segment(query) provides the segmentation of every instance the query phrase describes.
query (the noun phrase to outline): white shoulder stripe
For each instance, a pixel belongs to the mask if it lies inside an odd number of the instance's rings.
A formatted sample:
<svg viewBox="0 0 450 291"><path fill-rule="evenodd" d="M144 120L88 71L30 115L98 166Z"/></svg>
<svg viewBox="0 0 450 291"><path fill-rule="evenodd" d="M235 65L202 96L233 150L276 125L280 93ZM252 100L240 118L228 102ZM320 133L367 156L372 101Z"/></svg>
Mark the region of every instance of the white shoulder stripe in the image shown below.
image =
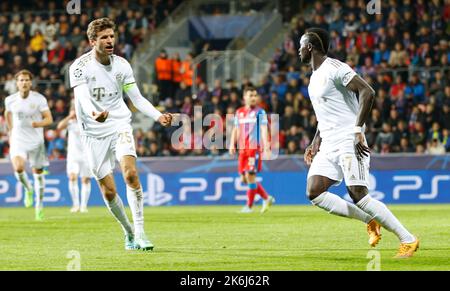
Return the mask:
<svg viewBox="0 0 450 291"><path fill-rule="evenodd" d="M342 66L342 62L339 61L335 59L329 58L330 64L334 65L337 69L338 68L341 66Z"/></svg>

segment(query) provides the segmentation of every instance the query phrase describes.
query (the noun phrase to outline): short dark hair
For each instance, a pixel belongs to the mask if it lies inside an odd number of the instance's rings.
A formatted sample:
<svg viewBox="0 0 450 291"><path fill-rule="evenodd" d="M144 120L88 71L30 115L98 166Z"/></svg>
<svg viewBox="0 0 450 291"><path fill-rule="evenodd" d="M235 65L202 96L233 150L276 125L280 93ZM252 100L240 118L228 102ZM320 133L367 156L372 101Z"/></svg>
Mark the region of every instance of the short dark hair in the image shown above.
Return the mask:
<svg viewBox="0 0 450 291"><path fill-rule="evenodd" d="M309 40L313 46L313 47L327 55L330 43L330 38L329 34L325 29L313 27L306 30L306 34L308 35L309 39Z"/></svg>
<svg viewBox="0 0 450 291"><path fill-rule="evenodd" d="M244 93L246 93L248 91L257 91L256 88L257 87L255 87L251 84L247 85L244 87Z"/></svg>

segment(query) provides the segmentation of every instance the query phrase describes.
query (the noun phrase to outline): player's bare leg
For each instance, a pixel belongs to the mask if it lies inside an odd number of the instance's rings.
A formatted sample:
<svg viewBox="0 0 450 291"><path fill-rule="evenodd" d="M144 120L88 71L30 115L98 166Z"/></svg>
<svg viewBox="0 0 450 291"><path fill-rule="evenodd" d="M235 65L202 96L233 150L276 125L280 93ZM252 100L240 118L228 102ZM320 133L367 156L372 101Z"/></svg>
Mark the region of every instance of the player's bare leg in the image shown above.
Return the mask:
<svg viewBox="0 0 450 291"><path fill-rule="evenodd" d="M33 168L32 170L34 178L34 188L36 201L35 206L35 212L36 220L43 220L44 217L43 212L43 201L45 185L45 176L43 172L43 168L37 169L38 168Z"/></svg>
<svg viewBox="0 0 450 291"><path fill-rule="evenodd" d="M138 248L144 250L151 250L155 247L148 239L145 234L144 227L144 214L143 193L141 185L139 179L138 172L136 166L136 158L130 155L126 155L121 158L120 163L124 179L127 186L127 196L128 202L132 212L134 226L135 232L135 243Z"/></svg>
<svg viewBox="0 0 450 291"><path fill-rule="evenodd" d="M106 205L111 213L116 219L120 224L124 232L125 236L125 250L131 250L135 249L134 236L133 229L127 217L123 203L119 195L117 195L116 187L114 179L112 174L108 174L108 175L98 181L99 186L102 193Z"/></svg>
<svg viewBox="0 0 450 291"><path fill-rule="evenodd" d="M398 258L411 257L416 250L418 249L419 243L418 239L407 230L387 207L384 203L370 197L367 187L363 186L350 186L347 188L355 204L360 208L371 216L376 221L389 231L394 233L399 239L401 244L398 253L396 257Z"/></svg>
<svg viewBox="0 0 450 291"><path fill-rule="evenodd" d="M31 207L33 204L33 188L29 181L28 176L25 170L25 159L24 159L20 156L16 156L12 158L12 165L14 169L14 173L16 178L22 185L25 193L24 202L25 207Z"/></svg>
<svg viewBox="0 0 450 291"><path fill-rule="evenodd" d="M90 177L82 177L81 182L81 199L80 212L84 213L88 212L87 207L88 202L89 200L91 189L91 181Z"/></svg>
<svg viewBox="0 0 450 291"><path fill-rule="evenodd" d="M252 207L255 195L249 195L252 193L249 188L249 190L247 192L247 200L246 204L242 209L240 212L243 213L249 213L253 212ZM242 174L240 175L242 183L248 185L248 181L247 176L246 174Z"/></svg>
<svg viewBox="0 0 450 291"><path fill-rule="evenodd" d="M324 176L314 175L309 178L307 182L307 191L312 204L321 208L332 214L344 217L357 219L367 224L368 230L374 228L372 216L371 216L353 204L332 193L328 192L329 187L330 187L337 182ZM370 233L369 238L374 234ZM374 242L372 238L369 242Z"/></svg>
<svg viewBox="0 0 450 291"><path fill-rule="evenodd" d="M69 176L69 190L72 200L72 207L70 210L70 212L74 213L79 211L80 207L79 190L78 179L78 175L75 173L70 173Z"/></svg>

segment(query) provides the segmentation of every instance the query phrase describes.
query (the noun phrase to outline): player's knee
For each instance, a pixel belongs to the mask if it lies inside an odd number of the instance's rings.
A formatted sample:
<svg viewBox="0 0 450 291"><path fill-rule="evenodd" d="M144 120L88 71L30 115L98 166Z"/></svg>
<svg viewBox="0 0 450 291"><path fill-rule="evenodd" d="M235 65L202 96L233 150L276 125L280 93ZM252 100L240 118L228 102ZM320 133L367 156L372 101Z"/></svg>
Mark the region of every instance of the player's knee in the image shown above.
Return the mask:
<svg viewBox="0 0 450 291"><path fill-rule="evenodd" d="M308 182L307 185L307 195L309 199L310 200L312 201L324 192L324 189L319 185L316 183Z"/></svg>
<svg viewBox="0 0 450 291"><path fill-rule="evenodd" d="M38 169L37 168L33 168L32 171L33 173L38 174L42 174L43 173L43 169L42 168Z"/></svg>
<svg viewBox="0 0 450 291"><path fill-rule="evenodd" d="M127 184L128 185L133 187L134 185L136 189L136 187L139 182L137 170L129 168L125 170L124 177Z"/></svg>
<svg viewBox="0 0 450 291"><path fill-rule="evenodd" d="M73 182L77 180L77 176L74 174L70 174L69 177L69 181Z"/></svg>
<svg viewBox="0 0 450 291"><path fill-rule="evenodd" d="M368 194L368 189L364 186L348 186L347 189L352 200L355 204L357 203Z"/></svg>
<svg viewBox="0 0 450 291"><path fill-rule="evenodd" d="M256 174L253 172L248 172L246 176L247 183L255 183L256 181Z"/></svg>
<svg viewBox="0 0 450 291"><path fill-rule="evenodd" d="M82 183L85 184L90 184L90 178L86 177L83 177L82 179Z"/></svg>

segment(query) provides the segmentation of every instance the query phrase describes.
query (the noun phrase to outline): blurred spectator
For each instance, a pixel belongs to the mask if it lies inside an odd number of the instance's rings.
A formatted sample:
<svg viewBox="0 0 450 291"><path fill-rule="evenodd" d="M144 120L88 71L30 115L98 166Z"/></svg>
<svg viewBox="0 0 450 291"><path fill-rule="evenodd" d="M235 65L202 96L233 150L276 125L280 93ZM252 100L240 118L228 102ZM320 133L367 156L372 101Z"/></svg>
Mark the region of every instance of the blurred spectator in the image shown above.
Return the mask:
<svg viewBox="0 0 450 291"><path fill-rule="evenodd" d="M182 64L179 53L175 53L172 58L171 60L172 70L172 80L173 84L172 84L174 92L174 94L179 87L182 80L182 74L181 70Z"/></svg>
<svg viewBox="0 0 450 291"><path fill-rule="evenodd" d="M449 152L448 132L450 127L450 103L449 32L446 26L450 17L450 5L441 1L390 1L388 6L382 5L382 14L367 15L364 1L351 0L344 3L340 1L303 1L299 4L292 0L284 3L291 16L283 19L292 20L290 27L270 61L270 67L255 85L261 97L261 106L271 113L279 114L281 126L280 143L286 153L302 153L314 135L317 124L309 98L308 88L311 69L298 61L299 38L309 26L318 26L329 30L331 39L329 55L347 62L373 86L377 93L370 117L366 125L366 137L370 147L381 153L396 152L442 152L442 147ZM131 0L126 2L114 1L105 6L97 1L89 2L81 15L57 14L55 10L64 8L62 2L50 2L47 11L32 13L11 9L0 15L0 92L3 98L17 91L13 72L25 67L36 75L36 90L44 92L55 119L64 116L73 93L62 85L67 67L74 59L90 49L84 32L91 18L107 16L116 21L118 42L116 53L130 60L140 42L152 34L155 28L172 11L180 1L163 1ZM192 64L193 56L189 53L183 61L175 50L167 67L155 66L156 71L167 77L167 86L158 81L157 90L160 94L159 104L163 111L175 113L180 112L192 116L194 104L202 106L202 113L233 114L235 109L242 101L241 91L249 81L248 76L238 80L229 79L222 85L220 79L214 81L213 88L208 88L209 83L197 79L196 97L192 95L194 68ZM220 154L220 150L172 150L170 143L170 135L176 128L164 129L156 123L150 132L139 132L139 140L136 144L140 156L177 155L182 156L203 154L213 156ZM211 50L214 44L202 39L199 43L200 52ZM41 7L37 3L30 3L29 11ZM190 147L194 141L190 138L181 141ZM207 76L202 66L197 72L202 76ZM55 158L64 153L63 149L54 153ZM7 142L2 145L4 153L8 150Z"/></svg>
<svg viewBox="0 0 450 291"><path fill-rule="evenodd" d="M375 141L375 148L377 151L381 151L381 149L387 150L391 146L393 145L394 141L394 135L392 132L392 128L390 124L386 122L382 124L382 130L378 135Z"/></svg>
<svg viewBox="0 0 450 291"><path fill-rule="evenodd" d="M172 83L172 65L171 61L168 57L166 50L161 50L161 51L155 62L155 66L157 82L160 92L160 99L163 100L172 96L173 92L172 93L173 88Z"/></svg>
<svg viewBox="0 0 450 291"><path fill-rule="evenodd" d="M440 143L438 139L433 139L425 152L425 153L435 155L440 155L445 154L445 147Z"/></svg>
<svg viewBox="0 0 450 291"><path fill-rule="evenodd" d="M398 149L396 150L397 152L410 153L414 152L414 151L413 147L409 144L409 141L407 137L402 137L400 140L400 145Z"/></svg>

